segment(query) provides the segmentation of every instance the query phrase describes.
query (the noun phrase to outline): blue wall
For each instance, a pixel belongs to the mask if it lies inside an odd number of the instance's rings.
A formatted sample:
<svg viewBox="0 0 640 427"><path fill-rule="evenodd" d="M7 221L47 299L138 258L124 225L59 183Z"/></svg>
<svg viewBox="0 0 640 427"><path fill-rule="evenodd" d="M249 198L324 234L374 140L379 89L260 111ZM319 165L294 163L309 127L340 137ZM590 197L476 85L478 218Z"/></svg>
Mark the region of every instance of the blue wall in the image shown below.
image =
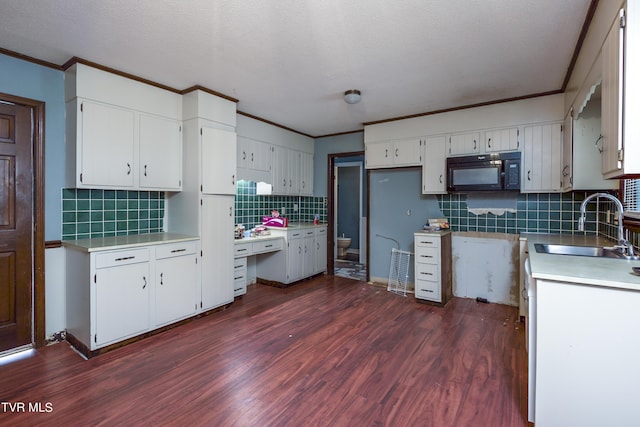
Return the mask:
<svg viewBox="0 0 640 427"><path fill-rule="evenodd" d="M359 243L360 235L359 231L360 223L360 201L362 197L358 198L357 196L360 192L360 183L361 175L359 166L347 166L338 168L337 181L338 179L338 201L337 205L338 209L338 228L337 230L338 236L343 236L351 238L350 248L359 248Z"/></svg>
<svg viewBox="0 0 640 427"><path fill-rule="evenodd" d="M61 191L64 185L65 167L65 116L64 93L64 74L61 70L57 70L0 54L0 92L13 95L45 102L45 217L45 240L61 240Z"/></svg>

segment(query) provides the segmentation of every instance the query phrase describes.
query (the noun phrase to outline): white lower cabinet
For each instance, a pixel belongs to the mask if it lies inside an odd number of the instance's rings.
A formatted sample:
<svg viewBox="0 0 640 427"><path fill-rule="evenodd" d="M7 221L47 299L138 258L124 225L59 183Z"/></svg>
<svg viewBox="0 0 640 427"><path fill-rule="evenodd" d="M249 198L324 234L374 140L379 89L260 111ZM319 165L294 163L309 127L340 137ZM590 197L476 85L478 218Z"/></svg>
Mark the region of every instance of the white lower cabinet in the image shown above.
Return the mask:
<svg viewBox="0 0 640 427"><path fill-rule="evenodd" d="M415 260L415 298L419 300L427 301L443 305L447 303L452 296L451 242L451 232L433 233L419 232L414 234Z"/></svg>
<svg viewBox="0 0 640 427"><path fill-rule="evenodd" d="M95 297L94 305L95 316L92 349L134 336L145 331L149 328L150 296L151 285L149 255L149 249L137 249L139 250L121 251L95 255L94 275Z"/></svg>
<svg viewBox="0 0 640 427"><path fill-rule="evenodd" d="M202 257L202 277L200 309L204 311L218 307L233 302L234 294L233 262L234 256L234 196L203 195L201 202L201 213Z"/></svg>
<svg viewBox="0 0 640 427"><path fill-rule="evenodd" d="M272 253L259 258L256 265L258 278L264 281L285 284L289 284L322 272L326 271L327 231L327 226L304 226L300 227L291 227L281 230L271 229L272 236L284 236L284 250Z"/></svg>
<svg viewBox="0 0 640 427"><path fill-rule="evenodd" d="M247 290L247 257L243 257L239 258L234 258L234 297L237 296L244 295Z"/></svg>
<svg viewBox="0 0 640 427"><path fill-rule="evenodd" d="M196 314L197 308L197 286L199 282L197 248L197 242L189 242L158 246L155 250L156 254L155 277L155 326L162 326Z"/></svg>
<svg viewBox="0 0 640 427"><path fill-rule="evenodd" d="M105 250L91 246L81 247L66 243L66 260L67 282L66 290L67 322L67 332L71 342L88 355L95 350L136 336L154 329L186 318L196 314L198 297L196 290L199 286L198 240L189 239L184 241L162 244L147 244L128 249L125 243L121 249L110 249L119 245L111 245Z"/></svg>

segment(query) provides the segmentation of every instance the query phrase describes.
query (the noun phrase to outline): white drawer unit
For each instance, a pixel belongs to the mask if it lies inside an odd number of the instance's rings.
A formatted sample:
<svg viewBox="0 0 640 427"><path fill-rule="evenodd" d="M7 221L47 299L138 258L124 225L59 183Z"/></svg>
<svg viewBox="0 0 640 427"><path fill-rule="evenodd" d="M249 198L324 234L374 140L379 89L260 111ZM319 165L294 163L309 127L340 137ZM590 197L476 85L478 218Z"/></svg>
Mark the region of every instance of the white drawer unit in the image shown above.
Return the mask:
<svg viewBox="0 0 640 427"><path fill-rule="evenodd" d="M432 233L420 232L414 234L415 256L415 296L418 301L424 301L443 305L447 303L452 296L451 244L451 232L436 232Z"/></svg>
<svg viewBox="0 0 640 427"><path fill-rule="evenodd" d="M234 257L244 257L252 255L252 245L250 242L244 243L240 243L236 242L235 244Z"/></svg>
<svg viewBox="0 0 640 427"><path fill-rule="evenodd" d="M271 252L275 251L282 250L284 245L284 239L273 239L271 240L261 241L252 243L252 254L257 254Z"/></svg>
<svg viewBox="0 0 640 427"><path fill-rule="evenodd" d="M242 257L240 258L234 258L234 297L246 294L247 288L247 257Z"/></svg>

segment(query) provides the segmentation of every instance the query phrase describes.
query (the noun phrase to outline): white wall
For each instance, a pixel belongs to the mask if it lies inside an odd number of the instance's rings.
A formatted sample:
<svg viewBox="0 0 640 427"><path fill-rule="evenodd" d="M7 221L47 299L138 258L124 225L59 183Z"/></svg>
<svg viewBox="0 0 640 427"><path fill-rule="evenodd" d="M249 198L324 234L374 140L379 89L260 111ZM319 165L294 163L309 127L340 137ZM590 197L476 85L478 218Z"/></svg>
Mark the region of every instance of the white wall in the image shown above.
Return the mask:
<svg viewBox="0 0 640 427"><path fill-rule="evenodd" d="M54 334L66 329L66 291L65 260L65 249L61 246L60 248L45 249L45 337L49 338Z"/></svg>
<svg viewBox="0 0 640 427"><path fill-rule="evenodd" d="M239 137L243 137L271 144L314 154L314 139L258 120L243 115L237 114L236 132Z"/></svg>

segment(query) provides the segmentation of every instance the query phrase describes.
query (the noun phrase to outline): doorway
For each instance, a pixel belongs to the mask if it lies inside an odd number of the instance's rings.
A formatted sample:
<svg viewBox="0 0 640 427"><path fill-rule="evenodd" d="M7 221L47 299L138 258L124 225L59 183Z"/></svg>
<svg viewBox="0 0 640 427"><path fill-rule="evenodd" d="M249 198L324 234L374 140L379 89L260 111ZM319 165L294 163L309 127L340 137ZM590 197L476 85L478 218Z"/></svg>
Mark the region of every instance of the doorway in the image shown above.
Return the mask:
<svg viewBox="0 0 640 427"><path fill-rule="evenodd" d="M29 347L44 345L44 216L43 141L44 103L0 93L0 355Z"/></svg>
<svg viewBox="0 0 640 427"><path fill-rule="evenodd" d="M362 281L368 280L367 257L367 221L365 197L364 155L361 151L354 153L347 153L333 154L329 156L330 170L329 203L330 245L330 265L333 264L333 274Z"/></svg>

